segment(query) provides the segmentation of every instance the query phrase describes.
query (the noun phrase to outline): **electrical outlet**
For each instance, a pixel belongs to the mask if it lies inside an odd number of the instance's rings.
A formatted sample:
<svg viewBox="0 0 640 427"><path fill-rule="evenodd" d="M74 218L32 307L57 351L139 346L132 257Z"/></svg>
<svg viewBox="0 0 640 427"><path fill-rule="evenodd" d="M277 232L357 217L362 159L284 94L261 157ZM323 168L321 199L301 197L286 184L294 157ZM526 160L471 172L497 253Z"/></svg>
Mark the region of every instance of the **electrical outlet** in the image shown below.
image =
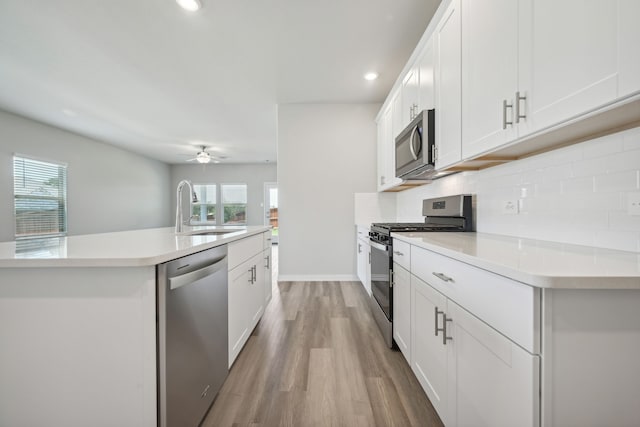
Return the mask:
<svg viewBox="0 0 640 427"><path fill-rule="evenodd" d="M514 199L512 200L506 200L502 202L502 214L507 215L514 215L518 214L519 211L518 206L519 205L518 200Z"/></svg>
<svg viewBox="0 0 640 427"><path fill-rule="evenodd" d="M627 199L628 203L627 210L628 214L631 215L640 216L640 193L636 192L632 193L628 193L627 195Z"/></svg>

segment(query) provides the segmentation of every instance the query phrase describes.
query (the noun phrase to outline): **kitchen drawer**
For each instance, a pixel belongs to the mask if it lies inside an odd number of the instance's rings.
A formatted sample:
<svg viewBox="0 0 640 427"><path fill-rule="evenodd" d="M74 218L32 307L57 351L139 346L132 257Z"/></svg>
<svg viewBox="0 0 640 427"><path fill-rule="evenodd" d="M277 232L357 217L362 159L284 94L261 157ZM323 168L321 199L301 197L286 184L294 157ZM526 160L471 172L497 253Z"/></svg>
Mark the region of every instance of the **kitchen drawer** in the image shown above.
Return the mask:
<svg viewBox="0 0 640 427"><path fill-rule="evenodd" d="M411 271L410 265L411 257L410 259L411 249L411 245L405 242L401 241L397 239L393 239L393 262L397 263L406 269Z"/></svg>
<svg viewBox="0 0 640 427"><path fill-rule="evenodd" d="M532 287L425 249L413 246L411 252L411 273L429 284L462 307L530 352L536 354L540 352L540 289Z"/></svg>
<svg viewBox="0 0 640 427"><path fill-rule="evenodd" d="M263 249L267 249L271 248L272 242L272 231L270 230L264 233L263 234Z"/></svg>
<svg viewBox="0 0 640 427"><path fill-rule="evenodd" d="M228 269L231 270L243 262L249 259L255 255L262 252L264 248L264 238L262 234L258 234L230 243L228 246Z"/></svg>

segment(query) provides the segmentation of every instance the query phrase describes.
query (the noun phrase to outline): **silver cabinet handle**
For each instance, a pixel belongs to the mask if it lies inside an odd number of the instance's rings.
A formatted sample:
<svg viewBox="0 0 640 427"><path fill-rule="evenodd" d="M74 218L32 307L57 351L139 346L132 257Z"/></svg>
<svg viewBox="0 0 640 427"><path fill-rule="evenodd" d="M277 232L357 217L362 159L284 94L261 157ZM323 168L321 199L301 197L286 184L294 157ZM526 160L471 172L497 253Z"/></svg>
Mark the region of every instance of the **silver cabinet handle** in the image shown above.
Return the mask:
<svg viewBox="0 0 640 427"><path fill-rule="evenodd" d="M254 278L254 282L258 281L257 280L257 266L255 265L253 266Z"/></svg>
<svg viewBox="0 0 640 427"><path fill-rule="evenodd" d="M266 263L265 269L266 267L266 269L270 269L270 256L266 256L268 257L265 257Z"/></svg>
<svg viewBox="0 0 640 427"><path fill-rule="evenodd" d="M443 314L444 316L444 311L439 311L437 306L434 307L435 320L435 324L434 331L436 337L440 331L443 331L443 329L439 328L438 325L438 318L439 314Z"/></svg>
<svg viewBox="0 0 640 427"><path fill-rule="evenodd" d="M508 105L507 100L503 100L503 129L506 129L507 125L513 125L513 120L509 121L507 121L507 108L513 109L513 104L509 104Z"/></svg>
<svg viewBox="0 0 640 427"><path fill-rule="evenodd" d="M361 245L362 244L358 243L358 253L361 253L362 252Z"/></svg>
<svg viewBox="0 0 640 427"><path fill-rule="evenodd" d="M247 271L250 273L250 276L248 280L251 284L255 283L253 281L253 267L252 267Z"/></svg>
<svg viewBox="0 0 640 427"><path fill-rule="evenodd" d="M450 322L454 319L450 318L447 318L443 311L443 328L441 329L443 333L443 345L446 345L449 340L453 341L453 338L447 336L447 322Z"/></svg>
<svg viewBox="0 0 640 427"><path fill-rule="evenodd" d="M404 254L402 252L398 251L393 251L393 253L399 256L404 256Z"/></svg>
<svg viewBox="0 0 640 427"><path fill-rule="evenodd" d="M371 253L370 251L368 255L369 260L369 264L371 264Z"/></svg>
<svg viewBox="0 0 640 427"><path fill-rule="evenodd" d="M526 112L523 114L521 114L520 103L520 101L527 101L526 100L526 96L521 96L519 91L516 92L515 103L515 123L519 123L520 119L526 119ZM526 106L526 102L525 102L525 106Z"/></svg>
<svg viewBox="0 0 640 427"><path fill-rule="evenodd" d="M390 274L390 286L388 287L393 288L394 282L394 273L391 269Z"/></svg>
<svg viewBox="0 0 640 427"><path fill-rule="evenodd" d="M437 159L437 149L435 145L433 145L432 148L432 162L435 162Z"/></svg>
<svg viewBox="0 0 640 427"><path fill-rule="evenodd" d="M434 272L432 272L433 275L446 282L454 282L454 280L450 277L447 276L442 273Z"/></svg>

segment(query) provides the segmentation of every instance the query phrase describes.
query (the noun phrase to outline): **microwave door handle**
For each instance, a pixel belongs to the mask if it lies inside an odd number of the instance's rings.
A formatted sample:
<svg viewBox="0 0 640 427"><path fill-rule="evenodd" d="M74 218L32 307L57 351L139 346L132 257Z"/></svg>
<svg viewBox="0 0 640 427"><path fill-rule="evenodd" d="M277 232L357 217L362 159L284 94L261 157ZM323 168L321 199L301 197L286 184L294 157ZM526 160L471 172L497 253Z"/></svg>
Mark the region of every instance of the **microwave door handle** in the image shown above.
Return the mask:
<svg viewBox="0 0 640 427"><path fill-rule="evenodd" d="M414 135L418 128L416 125L412 130L409 141L410 149L410 151L414 160L418 160L418 156L414 147Z"/></svg>

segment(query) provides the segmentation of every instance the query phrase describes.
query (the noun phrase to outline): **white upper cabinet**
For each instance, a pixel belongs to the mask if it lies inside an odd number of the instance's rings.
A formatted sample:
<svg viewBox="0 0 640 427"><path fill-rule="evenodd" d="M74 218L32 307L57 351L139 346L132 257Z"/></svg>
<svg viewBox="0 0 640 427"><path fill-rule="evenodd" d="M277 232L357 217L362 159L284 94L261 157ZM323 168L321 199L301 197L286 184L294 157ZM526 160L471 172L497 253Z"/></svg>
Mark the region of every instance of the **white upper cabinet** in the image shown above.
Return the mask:
<svg viewBox="0 0 640 427"><path fill-rule="evenodd" d="M434 80L435 64L434 41L432 36L427 42L422 53L419 58L417 65L419 72L418 105L416 114L423 110L426 110L435 108L435 84Z"/></svg>
<svg viewBox="0 0 640 427"><path fill-rule="evenodd" d="M638 54L640 47L640 26L637 21L640 16L640 1L636 0L619 0L618 20L619 24L619 29L618 33L619 41L620 80L619 89L619 96L626 96L640 91L640 54Z"/></svg>
<svg viewBox="0 0 640 427"><path fill-rule="evenodd" d="M436 56L435 79L435 107L436 127L435 131L436 159L436 168L440 169L451 165L461 160L461 23L460 0L453 0L435 30L434 37Z"/></svg>
<svg viewBox="0 0 640 427"><path fill-rule="evenodd" d="M402 101L401 103L402 107L400 129L397 129L398 132L402 131L418 114L419 102L420 69L418 65L414 65L407 73L403 81L402 92Z"/></svg>
<svg viewBox="0 0 640 427"><path fill-rule="evenodd" d="M520 46L520 86L519 91L528 97L522 104L523 112L530 131L538 131L593 110L615 100L617 96L619 75L618 28L618 1L550 0L519 0L521 12L519 24ZM637 45L635 55L637 61ZM499 32L501 28L493 30Z"/></svg>
<svg viewBox="0 0 640 427"><path fill-rule="evenodd" d="M513 0L462 0L462 105L462 157L467 158L478 154L516 138L516 131L514 125L514 97L518 87L518 2Z"/></svg>
<svg viewBox="0 0 640 427"><path fill-rule="evenodd" d="M394 94L393 102L379 115L377 126L378 133L377 150L378 159L377 160L378 173L377 190L382 192L399 184L403 181L395 177L395 151L394 120L396 128L400 126L400 118L401 112L399 104L400 102L400 93L399 91ZM398 110L394 112L396 105Z"/></svg>

